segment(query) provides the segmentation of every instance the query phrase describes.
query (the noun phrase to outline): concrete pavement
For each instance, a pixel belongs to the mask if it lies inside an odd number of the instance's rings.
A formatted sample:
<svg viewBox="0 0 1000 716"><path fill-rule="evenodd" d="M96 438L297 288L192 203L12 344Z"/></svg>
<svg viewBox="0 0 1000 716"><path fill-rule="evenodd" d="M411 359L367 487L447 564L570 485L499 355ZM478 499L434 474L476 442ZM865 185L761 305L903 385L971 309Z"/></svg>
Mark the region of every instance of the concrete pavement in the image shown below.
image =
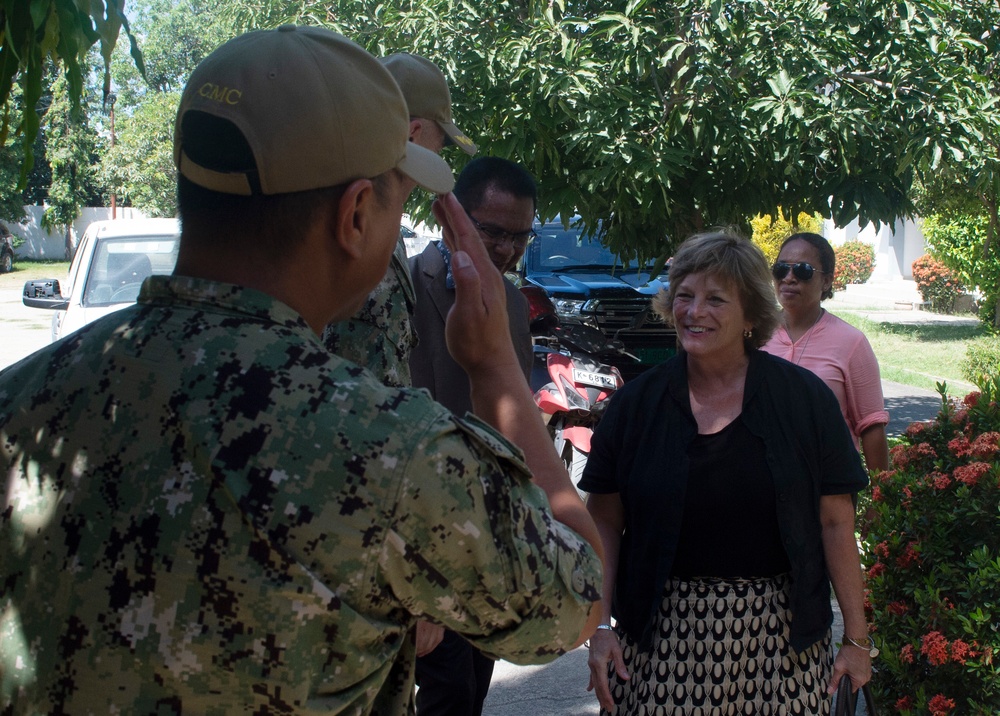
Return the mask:
<svg viewBox="0 0 1000 716"><path fill-rule="evenodd" d="M0 289L0 350L0 369L4 368L50 343L52 311L29 308L21 303L22 288L15 289Z"/></svg>

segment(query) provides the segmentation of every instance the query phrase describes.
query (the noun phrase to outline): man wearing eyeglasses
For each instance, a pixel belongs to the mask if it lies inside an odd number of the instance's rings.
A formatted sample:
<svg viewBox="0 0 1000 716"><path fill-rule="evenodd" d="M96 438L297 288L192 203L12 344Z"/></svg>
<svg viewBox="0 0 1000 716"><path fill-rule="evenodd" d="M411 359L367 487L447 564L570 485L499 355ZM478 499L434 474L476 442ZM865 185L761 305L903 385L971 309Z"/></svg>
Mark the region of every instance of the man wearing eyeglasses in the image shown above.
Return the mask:
<svg viewBox="0 0 1000 716"><path fill-rule="evenodd" d="M536 210L537 192L534 178L520 165L502 158L482 156L469 163L458 178L453 192L476 227L492 262L501 273L512 270L523 255L528 243L534 236L532 228ZM459 416L471 411L470 385L466 372L450 357L445 338L445 320L456 298L450 267L450 254L443 242L431 242L422 253L410 259L410 268L415 288L416 301L413 322L419 341L409 357L413 386L427 388L435 399ZM417 626L418 654L421 644L433 644L444 631L442 641L429 653L417 659L416 676L419 688L416 699L418 716L480 716L495 664L455 633L425 622ZM527 300L506 277L508 323L519 362L526 377L531 375L532 353Z"/></svg>

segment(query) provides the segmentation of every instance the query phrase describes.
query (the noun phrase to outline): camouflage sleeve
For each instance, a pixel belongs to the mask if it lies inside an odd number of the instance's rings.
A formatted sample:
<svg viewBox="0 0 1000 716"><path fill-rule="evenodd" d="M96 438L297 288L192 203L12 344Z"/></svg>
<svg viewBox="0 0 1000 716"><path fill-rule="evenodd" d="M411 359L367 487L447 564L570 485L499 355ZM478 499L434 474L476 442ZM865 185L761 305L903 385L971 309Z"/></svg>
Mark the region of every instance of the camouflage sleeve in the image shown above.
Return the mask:
<svg viewBox="0 0 1000 716"><path fill-rule="evenodd" d="M579 535L554 519L545 493L531 482L521 452L483 422L471 416L439 423L415 450L409 463L391 532L381 556L381 570L395 596L411 611L460 633L484 652L517 663L545 663L571 648L577 639L593 603L600 598L601 566L595 551Z"/></svg>

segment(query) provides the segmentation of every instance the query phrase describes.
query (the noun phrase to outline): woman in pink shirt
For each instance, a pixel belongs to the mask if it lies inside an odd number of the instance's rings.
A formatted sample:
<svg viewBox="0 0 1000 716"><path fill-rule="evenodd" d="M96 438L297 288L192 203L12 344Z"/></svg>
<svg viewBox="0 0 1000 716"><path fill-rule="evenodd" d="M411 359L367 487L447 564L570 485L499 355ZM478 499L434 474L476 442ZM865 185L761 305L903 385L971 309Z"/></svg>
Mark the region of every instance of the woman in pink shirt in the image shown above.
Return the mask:
<svg viewBox="0 0 1000 716"><path fill-rule="evenodd" d="M814 372L832 389L869 470L887 470L889 461L885 427L889 418L884 406L878 363L870 344L862 332L821 308L821 301L833 296L832 286L835 266L835 255L832 247L824 237L813 233L797 233L785 240L772 269L778 299L783 309L782 322L763 349Z"/></svg>

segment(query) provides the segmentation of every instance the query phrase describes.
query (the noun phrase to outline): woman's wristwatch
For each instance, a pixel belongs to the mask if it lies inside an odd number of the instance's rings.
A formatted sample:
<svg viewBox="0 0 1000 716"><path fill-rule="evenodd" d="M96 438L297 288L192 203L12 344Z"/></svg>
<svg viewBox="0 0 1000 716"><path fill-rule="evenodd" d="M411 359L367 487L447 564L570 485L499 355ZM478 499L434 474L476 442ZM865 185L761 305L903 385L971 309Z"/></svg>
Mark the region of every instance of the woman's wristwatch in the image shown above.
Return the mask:
<svg viewBox="0 0 1000 716"><path fill-rule="evenodd" d="M874 659L879 655L880 651L876 646L874 640L870 635L866 637L868 644L861 643L846 635L846 632L843 636L844 644L853 646L864 650L868 652L870 658Z"/></svg>

